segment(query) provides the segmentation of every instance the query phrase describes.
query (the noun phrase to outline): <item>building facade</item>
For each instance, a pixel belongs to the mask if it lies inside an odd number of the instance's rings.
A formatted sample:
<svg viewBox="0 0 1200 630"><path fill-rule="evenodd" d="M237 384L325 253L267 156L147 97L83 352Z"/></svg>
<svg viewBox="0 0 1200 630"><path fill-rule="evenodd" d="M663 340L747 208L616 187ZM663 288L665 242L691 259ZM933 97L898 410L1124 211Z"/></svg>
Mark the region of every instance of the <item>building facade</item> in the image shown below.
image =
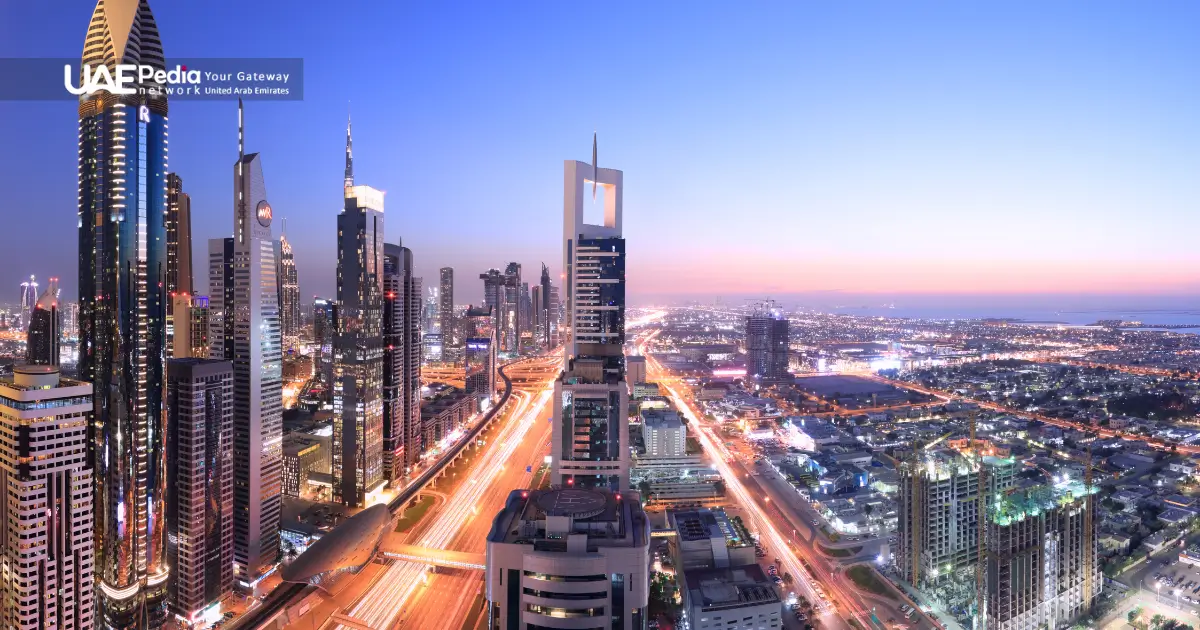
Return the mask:
<svg viewBox="0 0 1200 630"><path fill-rule="evenodd" d="M86 630L99 626L94 607L94 534L93 473L84 456L88 447L87 425L93 402L91 384L60 377L57 366L17 366L12 376L0 379L0 627L16 630L40 630L46 628Z"/></svg>
<svg viewBox="0 0 1200 630"><path fill-rule="evenodd" d="M490 399L495 395L497 360L496 336L492 312L489 307L468 307L461 323L465 337L463 358L464 362L464 382L466 391L476 396Z"/></svg>
<svg viewBox="0 0 1200 630"><path fill-rule="evenodd" d="M383 191L360 185L348 188L343 211L338 216L338 280L335 310L333 402L333 499L351 507L363 507L367 495L384 483L383 372L384 355L383 334L384 228Z"/></svg>
<svg viewBox="0 0 1200 630"><path fill-rule="evenodd" d="M567 335L563 373L555 382L552 428L551 477L553 484L608 488L618 492L629 488L628 389L626 385L623 347L625 339L625 244L622 234L623 173L613 169L601 169L592 164L568 160L564 166L564 263L567 291ZM588 182L604 189L604 222L598 226L584 222L584 191Z"/></svg>
<svg viewBox="0 0 1200 630"><path fill-rule="evenodd" d="M160 89L122 97L102 90L79 97L78 189L80 338L79 377L93 384L94 401L88 457L95 477L95 559L101 623L110 628L160 628L166 618L165 595L169 568L165 563L165 522L153 516L163 513L166 487L164 441L152 438L164 429L163 405L167 303L166 254L168 102ZM82 58L83 66L113 70L118 63L146 65L163 71L165 67L161 40L148 2L118 1L97 3L88 27Z"/></svg>
<svg viewBox="0 0 1200 630"><path fill-rule="evenodd" d="M244 152L244 113L239 100L239 157L234 167L233 308L226 307L224 318L233 320L234 420L234 575L238 589L249 590L272 569L278 557L281 503L282 443L282 348L279 319L277 267L272 232L273 209L267 200L260 154Z"/></svg>
<svg viewBox="0 0 1200 630"><path fill-rule="evenodd" d="M183 189L182 178L176 173L167 173L166 254L167 258L166 279L167 295L172 299L168 302L167 323L167 354L171 357L182 356L174 348L176 322L175 297L181 295L191 295L193 291L192 252L192 240L190 214L190 197ZM180 315L181 319L179 326L186 326L186 312Z"/></svg>
<svg viewBox="0 0 1200 630"><path fill-rule="evenodd" d="M60 328L62 318L59 309L57 278L51 278L47 290L40 296L30 314L27 335L27 344L26 363L33 365L47 365L58 366L60 362L60 346L62 335Z"/></svg>
<svg viewBox="0 0 1200 630"><path fill-rule="evenodd" d="M227 361L184 357L168 362L167 389L167 471L171 484L167 497L167 559L173 569L168 588L169 609L183 627L201 624L209 607L218 604L232 593L234 557L233 437L234 379L233 364Z"/></svg>
<svg viewBox="0 0 1200 630"><path fill-rule="evenodd" d="M333 342L335 325L334 320L334 308L333 301L325 298L314 298L313 309L313 337L314 349L312 353L313 373L324 384L327 400L331 400L333 376Z"/></svg>
<svg viewBox="0 0 1200 630"><path fill-rule="evenodd" d="M280 324L282 338L285 352L295 352L298 346L302 324L300 309L300 299L297 273L292 246L285 235L281 235L280 240L279 276Z"/></svg>
<svg viewBox="0 0 1200 630"><path fill-rule="evenodd" d="M761 312L747 317L745 323L745 339L747 359L747 376L764 383L777 383L785 380L791 375L788 371L788 346L789 324L787 318L777 313L769 312Z"/></svg>
<svg viewBox="0 0 1200 630"><path fill-rule="evenodd" d="M443 360L453 360L457 358L455 354L457 348L462 344L457 331L458 324L454 306L454 270L450 267L444 267L439 270L439 317L441 321L441 328L443 353L449 352Z"/></svg>
<svg viewBox="0 0 1200 630"><path fill-rule="evenodd" d="M388 243L384 245L384 285L385 297L383 321L384 347L383 376L384 474L390 484L400 481L418 461L425 448L421 430L420 401L421 392L420 375L423 339L420 327L420 286L417 278L413 278L413 255L409 248Z"/></svg>
<svg viewBox="0 0 1200 630"><path fill-rule="evenodd" d="M636 493L617 494L600 490L558 489L550 490L513 490L503 509L495 518L486 543L486 596L488 601L489 627L498 630L520 630L534 628L641 630L647 622L650 525Z"/></svg>

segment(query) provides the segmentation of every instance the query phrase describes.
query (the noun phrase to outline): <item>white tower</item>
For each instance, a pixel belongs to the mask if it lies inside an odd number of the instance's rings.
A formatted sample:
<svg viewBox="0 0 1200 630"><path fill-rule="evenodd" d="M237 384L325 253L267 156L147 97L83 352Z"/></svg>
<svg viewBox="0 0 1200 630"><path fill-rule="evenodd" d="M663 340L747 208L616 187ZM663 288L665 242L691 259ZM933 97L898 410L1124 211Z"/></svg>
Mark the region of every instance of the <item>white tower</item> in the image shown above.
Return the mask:
<svg viewBox="0 0 1200 630"><path fill-rule="evenodd" d="M234 576L239 588L250 589L273 565L278 555L281 500L282 446L281 339L274 245L271 225L274 213L267 200L260 156L256 153L245 154L243 109L239 99L239 158L235 168L233 271L234 277L233 308L225 311L233 316L234 412Z"/></svg>

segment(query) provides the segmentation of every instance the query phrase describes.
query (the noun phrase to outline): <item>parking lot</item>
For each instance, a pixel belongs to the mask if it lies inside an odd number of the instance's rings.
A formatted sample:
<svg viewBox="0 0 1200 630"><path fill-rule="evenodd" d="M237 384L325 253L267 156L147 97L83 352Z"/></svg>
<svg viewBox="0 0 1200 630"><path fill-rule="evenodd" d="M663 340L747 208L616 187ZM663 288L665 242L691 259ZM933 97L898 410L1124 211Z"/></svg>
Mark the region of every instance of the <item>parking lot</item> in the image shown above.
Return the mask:
<svg viewBox="0 0 1200 630"><path fill-rule="evenodd" d="M1184 562L1177 558L1172 558L1154 566L1153 575L1147 577L1148 587L1153 589L1165 600L1171 600L1184 604L1200 606L1200 567Z"/></svg>

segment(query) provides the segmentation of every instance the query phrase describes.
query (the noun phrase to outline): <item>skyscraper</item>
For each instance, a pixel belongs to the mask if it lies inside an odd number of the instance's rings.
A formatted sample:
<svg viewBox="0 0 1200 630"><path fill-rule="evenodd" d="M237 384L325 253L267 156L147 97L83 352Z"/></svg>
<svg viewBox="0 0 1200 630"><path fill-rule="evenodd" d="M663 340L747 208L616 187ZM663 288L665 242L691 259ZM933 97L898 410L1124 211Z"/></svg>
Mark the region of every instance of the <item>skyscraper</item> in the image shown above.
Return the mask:
<svg viewBox="0 0 1200 630"><path fill-rule="evenodd" d="M38 284L32 274L29 281L21 284L20 312L18 326L28 326L30 315L34 307L39 296L38 289Z"/></svg>
<svg viewBox="0 0 1200 630"><path fill-rule="evenodd" d="M553 331L556 326L556 314L551 307L552 287L548 268L543 262L540 276L537 295L533 302L533 308L535 309L540 327L539 333L540 337L539 342L545 348L553 348Z"/></svg>
<svg viewBox="0 0 1200 630"><path fill-rule="evenodd" d="M58 309L58 293L57 278L51 278L47 289L37 301L30 314L27 336L27 351L26 360L28 364L58 366L60 361L60 348L61 332L60 328L61 316Z"/></svg>
<svg viewBox="0 0 1200 630"><path fill-rule="evenodd" d="M461 343L457 330L456 315L454 311L454 273L452 267L442 267L439 272L439 317L441 321L441 330L443 342L443 352L445 353L447 348L457 348Z"/></svg>
<svg viewBox="0 0 1200 630"><path fill-rule="evenodd" d="M344 209L337 217L338 249L336 323L334 336L333 433L332 448L333 460L332 479L334 500L352 507L364 506L366 495L385 483L383 465L383 323L384 193L371 187L353 184L348 135Z"/></svg>
<svg viewBox="0 0 1200 630"><path fill-rule="evenodd" d="M464 351L464 359L465 391L483 398L492 398L495 392L496 354L496 331L490 307L468 307L463 322L465 338Z"/></svg>
<svg viewBox="0 0 1200 630"><path fill-rule="evenodd" d="M483 306L489 308L494 320L494 329L498 340L502 337L504 328L503 310L505 277L498 269L492 268L479 276L484 284L484 299ZM500 347L502 348L502 341Z"/></svg>
<svg viewBox="0 0 1200 630"><path fill-rule="evenodd" d="M416 464L424 449L420 410L420 374L422 343L420 328L420 287L417 278L413 278L413 256L410 248L388 243L384 245L384 288L386 298L384 308L384 432L384 463L385 475L390 482L397 482Z"/></svg>
<svg viewBox="0 0 1200 630"><path fill-rule="evenodd" d="M167 180L166 253L167 257L166 284L168 298L181 294L190 296L193 292L192 257L192 245L190 215L190 196L184 192L181 177L175 173L168 173ZM175 323L175 300L169 299L167 305L167 356L178 356L174 349ZM185 325L187 320L183 319L181 325ZM186 317L186 313L180 317Z"/></svg>
<svg viewBox="0 0 1200 630"><path fill-rule="evenodd" d="M313 374L323 383L325 390L325 398L327 402L331 400L332 393L333 373L334 304L330 299L314 297L313 306L313 338L316 348L313 354Z"/></svg>
<svg viewBox="0 0 1200 630"><path fill-rule="evenodd" d="M235 293L234 270L234 239L230 237L209 239L209 303L210 309L208 323L209 358L233 360L234 354L234 309Z"/></svg>
<svg viewBox="0 0 1200 630"><path fill-rule="evenodd" d="M204 358L209 356L210 352L208 337L209 331L210 303L208 296L193 296L189 311L190 333L189 338L191 350L188 357Z"/></svg>
<svg viewBox="0 0 1200 630"><path fill-rule="evenodd" d="M624 382L625 244L622 234L623 172L612 169L599 169L596 165L569 160L565 162L564 229L564 255L569 333L565 349L564 372L555 382L552 435L552 483L580 487L603 487L618 491L629 487L628 391ZM589 181L604 190L604 224L596 225L584 223L584 188Z"/></svg>
<svg viewBox="0 0 1200 630"><path fill-rule="evenodd" d="M746 318L745 327L745 338L747 357L747 376L766 384L782 382L790 378L788 370L788 319L775 309L764 307Z"/></svg>
<svg viewBox="0 0 1200 630"><path fill-rule="evenodd" d="M0 504L5 518L0 526L0 563L4 576L0 583L0 627L16 630L40 630L48 627L87 630L97 626L93 598L95 592L93 474L81 455L87 448L88 417L93 405L91 384L60 377L57 366L17 366L12 376L0 379L0 433L7 437L0 441Z"/></svg>
<svg viewBox="0 0 1200 630"><path fill-rule="evenodd" d="M242 589L251 589L272 567L278 557L282 461L282 350L279 324L278 291L271 224L274 211L267 200L260 154L244 152L244 113L239 99L238 120L238 158L234 170L233 307L225 306L225 319L233 318L234 412L234 578Z"/></svg>
<svg viewBox="0 0 1200 630"><path fill-rule="evenodd" d="M167 370L167 468L170 485L166 505L168 564L174 568L168 586L169 610L186 625L200 622L206 609L231 593L233 584L234 548L233 513L233 365L227 361L192 358L170 360Z"/></svg>
<svg viewBox="0 0 1200 630"><path fill-rule="evenodd" d="M94 418L90 425L89 460L95 475L96 570L101 624L111 628L159 628L165 620L165 591L169 568L164 561L164 532L165 454L163 399L165 365L167 165L167 100L164 91L148 89L136 95L119 96L103 91L82 95L79 102L78 189L80 338L79 375L94 386ZM114 69L117 64L140 64L164 71L163 49L155 21L146 0L107 0L97 3L86 34L81 65Z"/></svg>
<svg viewBox="0 0 1200 630"><path fill-rule="evenodd" d="M524 323L522 319L522 296L521 265L515 262L511 262L506 265L504 276L503 301L502 308L502 327L499 331L501 342L501 350L515 354L520 352L521 335Z"/></svg>
<svg viewBox="0 0 1200 630"><path fill-rule="evenodd" d="M281 332L285 351L294 351L299 342L301 326L298 279L292 246L284 234L280 236L280 246L279 283Z"/></svg>

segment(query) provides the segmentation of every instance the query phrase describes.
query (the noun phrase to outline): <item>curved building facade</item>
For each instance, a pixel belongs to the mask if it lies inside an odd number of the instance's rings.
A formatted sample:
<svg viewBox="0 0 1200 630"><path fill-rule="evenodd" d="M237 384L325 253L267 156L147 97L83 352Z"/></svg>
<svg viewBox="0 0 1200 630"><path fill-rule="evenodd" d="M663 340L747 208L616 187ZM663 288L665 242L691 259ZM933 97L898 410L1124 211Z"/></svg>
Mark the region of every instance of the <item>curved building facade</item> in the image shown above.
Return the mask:
<svg viewBox="0 0 1200 630"><path fill-rule="evenodd" d="M132 95L114 95L102 90L79 97L78 205L80 336L79 376L94 384L94 415L89 427L89 459L95 475L95 544L99 618L97 624L112 628L159 628L164 620L167 567L164 561L165 430L163 410L166 294L166 198L168 108L165 96L148 89ZM100 0L95 7L84 45L82 64L93 68L124 63L164 67L163 52L155 21L145 0Z"/></svg>

